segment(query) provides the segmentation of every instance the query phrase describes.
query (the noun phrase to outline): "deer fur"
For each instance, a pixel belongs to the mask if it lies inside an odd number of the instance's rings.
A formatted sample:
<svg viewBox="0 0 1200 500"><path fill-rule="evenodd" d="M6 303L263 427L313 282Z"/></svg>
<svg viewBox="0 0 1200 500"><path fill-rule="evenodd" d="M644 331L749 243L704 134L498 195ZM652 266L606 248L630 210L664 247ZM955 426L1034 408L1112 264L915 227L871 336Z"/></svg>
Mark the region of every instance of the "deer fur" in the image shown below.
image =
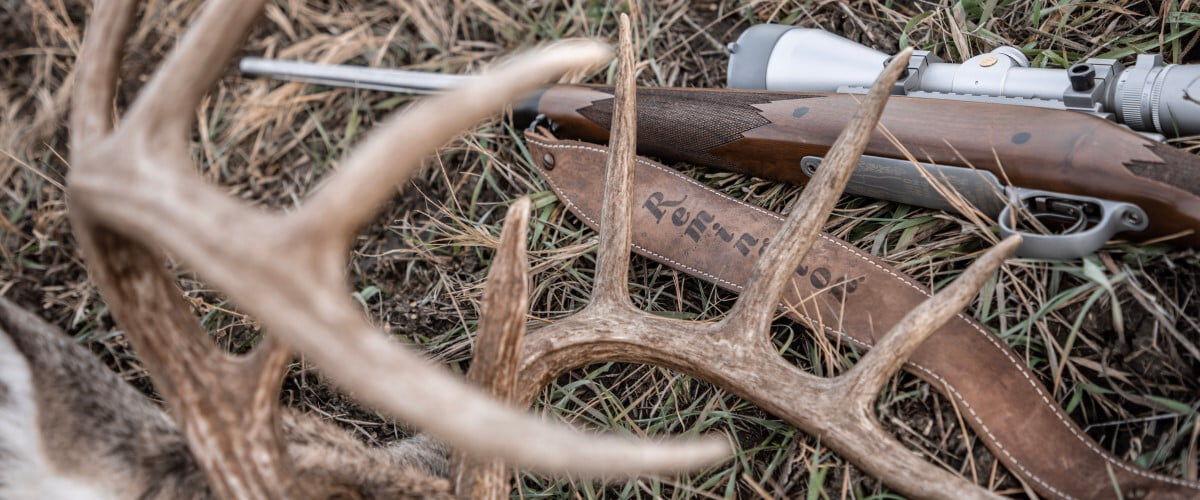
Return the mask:
<svg viewBox="0 0 1200 500"><path fill-rule="evenodd" d="M0 297L0 498L189 499L215 498L202 471L192 455L181 432L159 405L137 391L62 331L6 299ZM447 460L444 448L429 437L419 436L381 447L366 446L344 430L314 416L294 411L282 412L287 447L303 491L312 492L314 498L413 498L448 497Z"/></svg>

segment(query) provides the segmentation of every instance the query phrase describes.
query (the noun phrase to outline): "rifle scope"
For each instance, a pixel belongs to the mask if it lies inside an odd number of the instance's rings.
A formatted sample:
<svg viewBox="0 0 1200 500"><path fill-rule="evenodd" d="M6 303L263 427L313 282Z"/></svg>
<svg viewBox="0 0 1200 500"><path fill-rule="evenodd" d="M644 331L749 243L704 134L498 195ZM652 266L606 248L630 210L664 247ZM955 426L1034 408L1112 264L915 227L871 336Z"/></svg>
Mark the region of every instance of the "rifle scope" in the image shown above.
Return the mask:
<svg viewBox="0 0 1200 500"><path fill-rule="evenodd" d="M1065 69L1031 68L1025 55L1017 47L1003 46L987 53L978 55L961 64L946 63L928 51L915 51L907 71L892 92L896 95L1022 105L1087 112L1126 125L1134 130L1174 137L1200 134L1200 64L1164 64L1161 55L1140 54L1131 69L1112 59L1092 58ZM743 89L864 93L884 67L890 56L823 30L762 23L746 30L729 46L728 87Z"/></svg>

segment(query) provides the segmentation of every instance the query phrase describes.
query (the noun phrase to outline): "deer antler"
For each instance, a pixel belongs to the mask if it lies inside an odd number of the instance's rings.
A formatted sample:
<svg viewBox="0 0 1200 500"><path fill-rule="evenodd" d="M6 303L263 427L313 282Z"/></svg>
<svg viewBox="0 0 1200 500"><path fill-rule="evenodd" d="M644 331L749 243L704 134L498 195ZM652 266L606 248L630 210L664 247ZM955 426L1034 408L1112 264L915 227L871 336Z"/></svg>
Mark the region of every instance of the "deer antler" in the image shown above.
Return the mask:
<svg viewBox="0 0 1200 500"><path fill-rule="evenodd" d="M514 403L519 389L518 377L525 333L525 320L529 304L528 289L529 272L525 247L531 202L528 197L522 197L512 204L507 212L497 252L487 279L481 307L481 320L468 377L498 399L507 403ZM459 453L452 468L455 482L455 492L459 497L484 500L507 498L510 491L503 462L498 460L478 460Z"/></svg>
<svg viewBox="0 0 1200 500"><path fill-rule="evenodd" d="M227 498L281 498L289 496L289 465L280 438L277 391L290 348L305 354L344 388L368 405L408 422L463 451L543 471L588 474L623 474L684 469L709 463L728 453L723 439L643 444L616 437L585 437L512 411L395 343L369 324L352 301L344 275L345 254L354 234L418 167L422 158L482 118L560 74L608 61L610 50L594 42L568 42L528 54L496 69L489 79L422 102L393 117L356 148L313 199L293 213L279 214L256 209L225 195L196 175L188 151L192 114L222 72L262 8L263 0L215 0L208 4L114 129L111 117L117 72L135 8L131 0L98 1L79 57L78 80L72 108L72 169L68 178L72 223L93 277L166 400L217 494ZM181 260L259 319L273 336L247 356L234 357L213 345L192 315L159 249Z"/></svg>
<svg viewBox="0 0 1200 500"><path fill-rule="evenodd" d="M591 363L614 361L649 363L676 369L717 384L753 402L811 434L872 475L908 496L927 498L970 498L994 496L988 491L923 460L885 431L875 418L872 405L882 387L912 353L931 333L968 305L984 282L1020 244L1019 236L1003 240L971 265L956 281L906 315L888 334L848 372L829 379L807 373L787 362L773 346L767 332L786 285L817 236L878 121L894 81L907 64L911 48L897 55L875 82L857 112L791 210L791 214L753 270L749 284L729 314L718 322L685 321L655 316L633 307L627 291L627 274L631 234L630 186L635 156L634 63L628 18L622 16L620 26L619 78L615 93L613 137L607 164L596 277L591 303L582 311L529 334L525 341L517 399L527 405L546 383L566 370ZM508 494L506 486L496 486L488 494L495 498ZM499 342L482 336L501 332L483 331L479 344ZM509 213L525 217L519 209Z"/></svg>

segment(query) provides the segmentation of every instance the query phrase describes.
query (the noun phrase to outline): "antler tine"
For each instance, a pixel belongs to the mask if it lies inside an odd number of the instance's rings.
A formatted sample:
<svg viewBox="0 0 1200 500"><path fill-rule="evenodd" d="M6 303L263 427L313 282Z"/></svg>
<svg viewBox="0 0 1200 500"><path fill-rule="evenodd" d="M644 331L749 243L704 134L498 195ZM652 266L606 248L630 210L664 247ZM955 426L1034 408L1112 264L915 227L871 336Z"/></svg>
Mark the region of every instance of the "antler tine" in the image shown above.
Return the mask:
<svg viewBox="0 0 1200 500"><path fill-rule="evenodd" d="M206 2L195 21L146 86L127 114L126 120L139 130L172 141L187 141L186 133L190 129L194 113L204 95L211 89L225 69L227 63L242 45L251 27L261 13L265 0L214 0Z"/></svg>
<svg viewBox="0 0 1200 500"><path fill-rule="evenodd" d="M112 128L111 112L118 72L126 37L131 26L136 4L131 0L108 0L97 2L87 25L83 45L77 59L75 86L70 116L72 150L106 133Z"/></svg>
<svg viewBox="0 0 1200 500"><path fill-rule="evenodd" d="M611 129L610 150L607 160L599 237L598 262L593 290L592 305L599 307L620 306L632 307L628 292L628 270L631 239L631 188L636 149L636 62L633 51L630 21L627 14L621 13L619 23L618 71L614 94L614 115Z"/></svg>
<svg viewBox="0 0 1200 500"><path fill-rule="evenodd" d="M743 335L762 339L777 307L786 284L808 251L844 188L881 115L893 85L906 66L913 50L908 48L895 55L879 76L847 126L830 149L817 173L807 184L803 193L791 206L791 214L763 255L756 263L746 288L730 313L718 328L731 328L732 335Z"/></svg>
<svg viewBox="0 0 1200 500"><path fill-rule="evenodd" d="M851 369L839 376L836 381L845 388L844 396L850 401L850 405L862 410L869 409L888 379L906 362L909 357L931 334L964 309L975 296L983 284L1004 261L1014 253L1021 242L1020 236L1014 234L995 245L969 266L955 281L908 313Z"/></svg>
<svg viewBox="0 0 1200 500"><path fill-rule="evenodd" d="M531 203L528 197L521 197L509 207L501 234L498 250L487 278L481 309L478 334L475 341L474 354L468 378L481 387L496 399L511 403L517 395L519 367L522 352L528 306L529 271L526 255L526 235ZM455 476L455 490L460 497L478 499L499 499L508 497L510 489L503 462L498 460L481 460L458 453L453 469Z"/></svg>
<svg viewBox="0 0 1200 500"><path fill-rule="evenodd" d="M471 126L548 81L568 71L595 66L611 59L611 49L597 42L576 40L556 43L514 58L478 79L452 92L423 100L389 119L358 146L343 165L295 216L313 230L341 244L347 243L357 229L371 220L378 207L394 195L396 185L406 180L421 164L422 159Z"/></svg>

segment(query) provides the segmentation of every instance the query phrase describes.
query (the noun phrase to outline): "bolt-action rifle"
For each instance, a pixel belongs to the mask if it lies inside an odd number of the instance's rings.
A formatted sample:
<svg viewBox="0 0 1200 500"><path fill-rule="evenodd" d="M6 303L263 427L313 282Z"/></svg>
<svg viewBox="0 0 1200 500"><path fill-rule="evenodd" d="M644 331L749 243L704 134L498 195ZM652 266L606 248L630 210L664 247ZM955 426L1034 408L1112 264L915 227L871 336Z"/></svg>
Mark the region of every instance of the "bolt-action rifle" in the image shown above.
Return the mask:
<svg viewBox="0 0 1200 500"><path fill-rule="evenodd" d="M1091 253L1117 234L1136 241L1166 240L1182 246L1200 247L1200 159L1094 113L1080 113L1050 106L1014 105L977 99L931 99L924 96L895 96L889 101L879 127L846 191L920 206L965 212L974 209L998 222L1001 233L1021 233L1025 239L1020 255L1039 258L1074 258ZM794 183L806 183L858 105L853 89L829 92L674 88L639 88L637 95L638 150L641 154ZM612 87L596 85L554 85L535 93L513 109L518 124L541 123L563 137L601 143L607 142L613 109ZM411 93L435 92L473 77L247 58L241 61L242 72L313 83Z"/></svg>

